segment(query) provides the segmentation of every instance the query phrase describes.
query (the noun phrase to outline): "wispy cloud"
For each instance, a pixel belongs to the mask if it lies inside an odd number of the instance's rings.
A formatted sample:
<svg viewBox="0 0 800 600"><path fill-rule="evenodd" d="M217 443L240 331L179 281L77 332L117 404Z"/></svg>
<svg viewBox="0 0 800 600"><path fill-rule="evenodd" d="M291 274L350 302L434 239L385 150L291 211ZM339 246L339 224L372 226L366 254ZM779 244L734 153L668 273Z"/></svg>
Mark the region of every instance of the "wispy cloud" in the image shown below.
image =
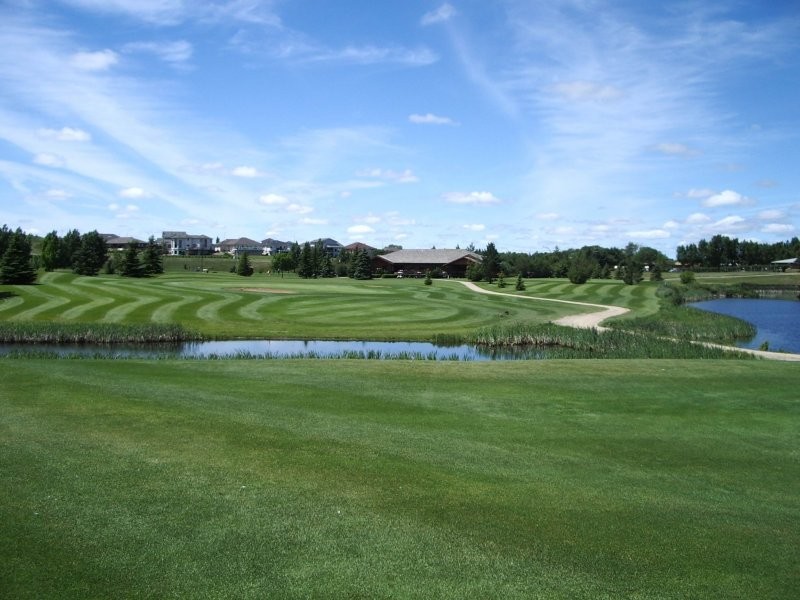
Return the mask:
<svg viewBox="0 0 800 600"><path fill-rule="evenodd" d="M484 191L474 191L469 193L461 192L450 192L443 195L444 200L450 203L458 204L477 205L483 205L496 204L500 202L500 200L490 192Z"/></svg>
<svg viewBox="0 0 800 600"><path fill-rule="evenodd" d="M38 135L43 138L69 142L86 142L91 140L91 135L81 129L68 127L64 127L59 130L44 128L38 130Z"/></svg>
<svg viewBox="0 0 800 600"><path fill-rule="evenodd" d="M70 60L70 65L77 69L85 71L104 71L118 63L119 58L117 53L109 49L92 52L77 52L71 55Z"/></svg>
<svg viewBox="0 0 800 600"><path fill-rule="evenodd" d="M449 3L446 2L436 9L428 12L423 15L420 22L424 26L428 26L439 23L446 22L458 14L456 9Z"/></svg>
<svg viewBox="0 0 800 600"><path fill-rule="evenodd" d="M436 115L431 113L421 114L415 114L410 114L408 118L409 122L416 124L431 125L445 125L456 126L460 124L458 122L449 117Z"/></svg>
<svg viewBox="0 0 800 600"><path fill-rule="evenodd" d="M175 65L182 65L191 59L193 52L193 48L192 44L184 40L169 42L134 42L123 45L122 51L128 53L140 53L151 54L168 63Z"/></svg>

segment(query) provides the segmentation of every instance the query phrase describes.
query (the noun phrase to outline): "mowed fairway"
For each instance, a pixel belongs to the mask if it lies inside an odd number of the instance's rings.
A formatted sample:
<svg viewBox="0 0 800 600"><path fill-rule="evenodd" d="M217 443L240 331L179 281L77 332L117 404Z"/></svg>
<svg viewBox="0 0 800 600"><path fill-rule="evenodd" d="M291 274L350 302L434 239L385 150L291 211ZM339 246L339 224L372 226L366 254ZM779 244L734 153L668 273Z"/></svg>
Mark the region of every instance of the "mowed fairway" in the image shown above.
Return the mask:
<svg viewBox="0 0 800 600"><path fill-rule="evenodd" d="M39 286L3 286L2 290L13 295L0 301L0 320L99 323L176 323L214 337L333 339L426 340L437 334L465 334L483 326L506 322L543 323L576 312L596 310L573 305L478 294L467 289L458 282L438 280L428 287L420 279L379 279L360 282L345 278L312 280L261 275L246 278L230 274L174 273L151 279L129 279L116 276L81 277L65 272L53 272L42 275ZM656 311L655 286L625 286L622 282L606 281L577 286L563 280L529 283L529 289L519 296L538 296L621 305L644 311ZM513 294L513 285L501 290Z"/></svg>
<svg viewBox="0 0 800 600"><path fill-rule="evenodd" d="M0 595L11 598L629 598L795 598L800 585L800 404L797 399L798 365L748 361L552 361L497 363L320 360L136 361L2 359L0 365Z"/></svg>

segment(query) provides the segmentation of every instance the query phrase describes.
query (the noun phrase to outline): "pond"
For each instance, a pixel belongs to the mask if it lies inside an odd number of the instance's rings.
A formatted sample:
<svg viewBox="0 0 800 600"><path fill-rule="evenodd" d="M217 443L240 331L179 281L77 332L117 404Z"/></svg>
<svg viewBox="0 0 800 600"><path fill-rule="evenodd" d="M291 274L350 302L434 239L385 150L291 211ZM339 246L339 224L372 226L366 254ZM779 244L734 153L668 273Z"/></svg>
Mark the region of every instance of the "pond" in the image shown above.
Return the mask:
<svg viewBox="0 0 800 600"><path fill-rule="evenodd" d="M769 350L800 353L800 302L791 300L727 298L691 303L696 308L739 318L749 322L757 328L756 336L750 340L737 343L737 347L757 349L767 342Z"/></svg>
<svg viewBox="0 0 800 600"><path fill-rule="evenodd" d="M79 355L84 356L105 355L136 358L208 358L245 356L279 358L299 357L364 358L410 358L430 360L458 360L473 361L538 359L547 358L547 351L540 348L521 347L492 348L468 345L447 346L424 342L336 341L272 340L225 340L223 341L187 342L175 344L150 344L105 346L72 344L0 344L0 356L12 353L51 353L63 356Z"/></svg>

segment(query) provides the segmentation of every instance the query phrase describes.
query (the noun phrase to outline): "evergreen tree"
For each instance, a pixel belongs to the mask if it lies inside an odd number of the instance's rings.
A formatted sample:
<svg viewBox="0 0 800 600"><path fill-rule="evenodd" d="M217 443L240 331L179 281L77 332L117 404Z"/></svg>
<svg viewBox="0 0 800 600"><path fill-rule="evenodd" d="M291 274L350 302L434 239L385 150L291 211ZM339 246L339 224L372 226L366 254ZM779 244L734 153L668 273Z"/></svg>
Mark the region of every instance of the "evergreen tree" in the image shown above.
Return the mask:
<svg viewBox="0 0 800 600"><path fill-rule="evenodd" d="M34 283L36 279L36 272L31 263L31 246L28 238L19 228L9 236L0 260L0 284L26 285Z"/></svg>
<svg viewBox="0 0 800 600"><path fill-rule="evenodd" d="M13 233L5 223L1 229L0 227L0 259L3 256L10 242Z"/></svg>
<svg viewBox="0 0 800 600"><path fill-rule="evenodd" d="M330 278L335 276L335 272L330 256L325 255L322 262L320 273L320 277L326 278Z"/></svg>
<svg viewBox="0 0 800 600"><path fill-rule="evenodd" d="M52 271L58 267L61 241L56 231L52 231L45 236L42 243L41 258L41 264L45 271Z"/></svg>
<svg viewBox="0 0 800 600"><path fill-rule="evenodd" d="M372 278L371 260L367 252L364 250L359 249L354 253L351 277L358 280L367 280Z"/></svg>
<svg viewBox="0 0 800 600"><path fill-rule="evenodd" d="M426 276L424 282L424 284L429 286L432 285L432 279L431 272L432 271L428 270L426 272Z"/></svg>
<svg viewBox="0 0 800 600"><path fill-rule="evenodd" d="M635 243L630 243L626 246L625 255L622 268L622 278L626 285L635 285L642 281L643 277L643 268L641 263L637 257L638 247Z"/></svg>
<svg viewBox="0 0 800 600"><path fill-rule="evenodd" d="M99 235L97 231L92 231L81 236L81 240L80 247L73 257L72 268L74 273L81 275L96 276L107 260L107 248L105 240Z"/></svg>
<svg viewBox="0 0 800 600"><path fill-rule="evenodd" d="M482 266L483 268L483 277L488 283L492 283L496 277L500 269L500 262L498 253L493 242L489 242L484 253Z"/></svg>
<svg viewBox="0 0 800 600"><path fill-rule="evenodd" d="M164 273L163 262L163 250L156 242L153 236L150 236L142 257L142 266L144 274L150 276Z"/></svg>
<svg viewBox="0 0 800 600"><path fill-rule="evenodd" d="M527 288L526 287L522 277L522 273L519 273L516 281L515 288L518 291L523 291Z"/></svg>
<svg viewBox="0 0 800 600"><path fill-rule="evenodd" d="M253 274L254 270L250 263L248 256L246 252L242 252L239 257L237 264L236 271L237 275L244 276L250 276Z"/></svg>
<svg viewBox="0 0 800 600"><path fill-rule="evenodd" d="M138 256L138 249L135 240L128 243L128 244L119 267L119 274L124 277L141 277L143 274L143 269Z"/></svg>
<svg viewBox="0 0 800 600"><path fill-rule="evenodd" d="M498 274L497 285L500 288L505 288L507 284L506 284L503 271Z"/></svg>
<svg viewBox="0 0 800 600"><path fill-rule="evenodd" d="M298 276L305 278L310 278L314 277L314 267L313 263L312 250L309 242L305 242L299 255L297 271Z"/></svg>
<svg viewBox="0 0 800 600"><path fill-rule="evenodd" d="M80 250L81 244L81 236L77 228L67 232L60 242L56 268L72 268L75 254Z"/></svg>

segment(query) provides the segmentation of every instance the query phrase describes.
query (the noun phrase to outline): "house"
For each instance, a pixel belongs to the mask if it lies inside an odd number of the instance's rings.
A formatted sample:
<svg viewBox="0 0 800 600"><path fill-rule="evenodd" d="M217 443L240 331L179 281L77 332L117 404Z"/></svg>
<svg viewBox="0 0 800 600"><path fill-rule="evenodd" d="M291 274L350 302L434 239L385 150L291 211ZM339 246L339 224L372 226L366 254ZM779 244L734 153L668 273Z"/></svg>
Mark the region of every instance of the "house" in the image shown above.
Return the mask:
<svg viewBox="0 0 800 600"><path fill-rule="evenodd" d="M261 243L245 237L235 239L227 239L222 241L217 245L216 250L219 252L237 254L235 253L245 252L249 254L262 254L262 245Z"/></svg>
<svg viewBox="0 0 800 600"><path fill-rule="evenodd" d="M467 268L473 264L478 264L482 261L482 257L476 253L458 249L408 249L374 257L372 263L374 269L380 269L390 273L402 273L408 276L417 276L425 274L429 270L440 270L450 276L455 277L465 277Z"/></svg>
<svg viewBox="0 0 800 600"><path fill-rule="evenodd" d="M800 258L790 258L788 259L778 260L770 262L774 269L784 270L789 269L800 269Z"/></svg>
<svg viewBox="0 0 800 600"><path fill-rule="evenodd" d="M131 237L126 237L112 236L105 239L108 250L115 250L119 251L126 250L131 242L135 243L137 248L143 249L147 246L147 242Z"/></svg>
<svg viewBox="0 0 800 600"><path fill-rule="evenodd" d="M358 251L365 251L368 255L373 256L377 253L377 249L368 245L364 243L359 242L355 242L343 247L343 250L351 254L352 254Z"/></svg>
<svg viewBox="0 0 800 600"><path fill-rule="evenodd" d="M212 243L212 238L201 234L188 234L182 231L163 231L161 242L163 244L166 254L173 255L192 255L211 254L213 250Z"/></svg>
<svg viewBox="0 0 800 600"><path fill-rule="evenodd" d="M270 238L268 238L261 241L262 254L267 255L289 252L293 244L292 242L286 242L277 240Z"/></svg>
<svg viewBox="0 0 800 600"><path fill-rule="evenodd" d="M325 238L307 242L312 247L317 244L321 245L323 253L333 258L338 257L344 247L337 241L330 238Z"/></svg>

